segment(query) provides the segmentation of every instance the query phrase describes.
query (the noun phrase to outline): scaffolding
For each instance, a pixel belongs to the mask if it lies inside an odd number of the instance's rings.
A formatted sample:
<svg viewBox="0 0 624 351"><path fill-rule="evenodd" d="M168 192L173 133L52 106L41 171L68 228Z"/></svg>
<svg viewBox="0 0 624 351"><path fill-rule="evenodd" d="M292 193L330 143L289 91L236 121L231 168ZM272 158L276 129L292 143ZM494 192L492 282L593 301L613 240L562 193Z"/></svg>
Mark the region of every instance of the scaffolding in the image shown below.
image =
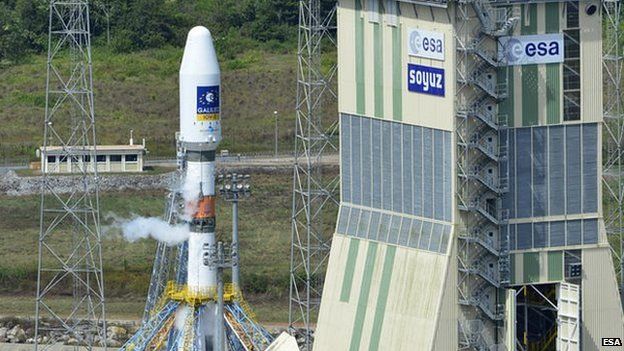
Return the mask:
<svg viewBox="0 0 624 351"><path fill-rule="evenodd" d="M621 297L624 290L624 273L622 255L624 247L624 189L623 174L624 170L622 165L624 154L623 146L624 140L624 118L622 85L623 61L621 44L624 38L621 31L622 3L618 0L603 0L603 65L604 95L603 138L603 216L613 255L616 262L616 274L619 274Z"/></svg>
<svg viewBox="0 0 624 351"><path fill-rule="evenodd" d="M299 13L298 56L295 147L294 152L295 161L293 179L292 220L290 270L289 328L293 335L298 327L303 329L303 350L312 350L312 334L311 325L318 312L323 285L323 281L331 244L333 229L327 222L328 213L333 214L338 207L338 199L339 177L323 172L322 163L325 155L337 152L338 146L335 137L338 125L337 121L332 123L324 115L327 102L336 98L333 83L337 68L334 64L327 70L323 70L322 54L327 51L331 51L336 48L335 34L336 30L335 19L336 8L324 9L321 0L301 0Z"/></svg>
<svg viewBox="0 0 624 351"><path fill-rule="evenodd" d="M42 155L50 146L61 146L62 152L61 159L71 160L71 171L81 182L68 193L58 189L47 171L43 168L40 213L40 231L38 245L38 268L35 333L35 350L50 349L62 334L75 338L80 346L76 348L89 350L106 342L106 332L98 192L98 174L96 164L96 136L93 91L89 15L89 4L87 0L61 1L51 0L49 4L49 24L46 93L46 107ZM69 289L73 298L69 312L54 296L66 293ZM42 345L41 340L45 332L50 332L51 341Z"/></svg>
<svg viewBox="0 0 624 351"><path fill-rule="evenodd" d="M458 236L458 293L462 312L459 324L459 349L488 350L494 345L503 326L504 304L499 300L500 292L509 282L510 276L509 249L509 234L505 226L508 216L502 208L502 196L508 189L507 160L508 140L507 117L501 114L497 105L507 97L507 71L498 60L497 49L498 38L508 34L517 21L510 9L491 6L488 1L477 1L465 0L457 2L456 15L457 81L456 106L457 168L458 184L457 197L462 223Z"/></svg>

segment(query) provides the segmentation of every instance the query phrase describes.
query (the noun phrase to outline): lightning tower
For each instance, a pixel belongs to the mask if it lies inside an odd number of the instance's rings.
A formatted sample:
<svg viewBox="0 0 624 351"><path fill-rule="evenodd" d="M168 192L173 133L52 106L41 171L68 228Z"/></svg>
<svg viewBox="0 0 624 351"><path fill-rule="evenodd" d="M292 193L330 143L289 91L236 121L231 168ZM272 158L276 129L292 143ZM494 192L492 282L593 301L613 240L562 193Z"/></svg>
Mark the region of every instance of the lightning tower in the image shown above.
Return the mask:
<svg viewBox="0 0 624 351"><path fill-rule="evenodd" d="M328 225L327 214L338 207L337 191L339 186L339 178L323 172L322 162L328 153L335 153L338 149L334 136L338 125L336 121L325 117L327 103L336 97L333 84L336 71L335 64L324 71L321 58L324 52L331 52L336 48L335 33L335 7L324 9L321 0L301 0L299 13L297 91L296 112L295 159L293 183L290 282L289 327L292 331L298 327L304 327L304 339L303 350L311 350L312 338L310 326L314 321L318 311L323 285L323 280L331 243L333 229Z"/></svg>
<svg viewBox="0 0 624 351"><path fill-rule="evenodd" d="M42 156L47 158L46 152L53 148L61 150L60 167L66 167L62 162L71 161L72 169L65 170L76 174L80 181L69 193L61 193L55 186L46 169L42 169L40 220L40 232L38 246L38 270L35 339L35 350L44 350L53 346L54 336L68 334L82 346L75 348L88 350L104 341L106 329L98 193L98 178L93 90L89 16L89 2L85 0L60 1L52 0L49 6L49 33L46 90L46 107ZM73 298L69 312L56 296L70 292ZM42 332L50 332L52 343L46 344L37 343Z"/></svg>
<svg viewBox="0 0 624 351"><path fill-rule="evenodd" d="M622 255L624 247L624 184L622 163L624 136L624 129L622 84L622 49L621 45L622 35L620 28L622 13L622 4L616 0L603 1L603 19L604 23L603 48L604 107L603 138L603 148L605 152L605 158L603 162L603 170L604 218L614 257L618 264L620 284L620 293L622 296L624 289L624 273Z"/></svg>

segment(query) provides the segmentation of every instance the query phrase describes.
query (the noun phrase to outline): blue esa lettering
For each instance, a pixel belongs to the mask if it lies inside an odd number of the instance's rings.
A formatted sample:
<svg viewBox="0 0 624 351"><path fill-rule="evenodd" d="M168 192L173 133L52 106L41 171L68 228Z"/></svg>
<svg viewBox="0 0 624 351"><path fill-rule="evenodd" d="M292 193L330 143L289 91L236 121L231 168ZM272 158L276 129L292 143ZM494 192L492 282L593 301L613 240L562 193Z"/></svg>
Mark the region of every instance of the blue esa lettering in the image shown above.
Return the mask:
<svg viewBox="0 0 624 351"><path fill-rule="evenodd" d="M435 53L442 53L443 47L443 45L442 40L438 39L430 38L425 37L422 42L422 46L425 51L427 51Z"/></svg>
<svg viewBox="0 0 624 351"><path fill-rule="evenodd" d="M531 57L535 57L536 55L541 56L558 56L560 48L559 47L559 43L556 41L552 41L549 43L544 42L534 43L528 43L525 48L525 52L527 56Z"/></svg>

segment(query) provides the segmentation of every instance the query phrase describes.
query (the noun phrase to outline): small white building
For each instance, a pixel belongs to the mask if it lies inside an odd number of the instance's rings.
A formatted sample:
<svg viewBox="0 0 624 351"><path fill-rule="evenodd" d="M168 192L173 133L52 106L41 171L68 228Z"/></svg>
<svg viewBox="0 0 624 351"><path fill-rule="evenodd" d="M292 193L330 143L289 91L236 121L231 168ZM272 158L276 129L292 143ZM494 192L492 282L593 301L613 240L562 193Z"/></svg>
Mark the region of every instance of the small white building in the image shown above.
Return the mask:
<svg viewBox="0 0 624 351"><path fill-rule="evenodd" d="M144 156L146 153L146 149L144 145L101 145L96 147L96 162L98 172L107 173L138 172L143 172ZM90 153L91 155L93 147L88 147L84 155L68 156L68 152L64 151L62 146L51 146L44 149L43 146L40 152L42 171L49 173L79 173L86 166L88 171L93 171Z"/></svg>

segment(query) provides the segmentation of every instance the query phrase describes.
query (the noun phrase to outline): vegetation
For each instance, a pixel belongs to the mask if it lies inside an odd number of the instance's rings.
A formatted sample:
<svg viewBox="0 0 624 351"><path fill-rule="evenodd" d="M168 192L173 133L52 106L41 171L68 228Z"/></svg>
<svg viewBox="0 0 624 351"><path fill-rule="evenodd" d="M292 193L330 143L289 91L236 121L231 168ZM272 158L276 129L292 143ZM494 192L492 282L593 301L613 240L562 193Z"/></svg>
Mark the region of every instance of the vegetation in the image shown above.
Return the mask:
<svg viewBox="0 0 624 351"><path fill-rule="evenodd" d="M99 144L127 143L130 128L135 130L135 139L145 138L152 157L174 157L174 133L178 128L178 70L186 33L192 26L200 24L210 28L214 35L222 71L224 141L220 147L234 153L270 152L274 149L274 111L278 111L279 142L281 151L291 151L293 142L296 81L296 24L298 20L298 0L207 0L197 1L175 0L101 0L92 6L93 57L95 101ZM45 78L48 12L47 2L35 0L0 0L0 114L0 161L8 159L33 159L35 150L42 142L43 127L42 122L45 111ZM107 44L107 12L110 19L111 44ZM328 66L335 62L335 55L330 54L322 61ZM336 112L336 105L331 103L327 110Z"/></svg>

